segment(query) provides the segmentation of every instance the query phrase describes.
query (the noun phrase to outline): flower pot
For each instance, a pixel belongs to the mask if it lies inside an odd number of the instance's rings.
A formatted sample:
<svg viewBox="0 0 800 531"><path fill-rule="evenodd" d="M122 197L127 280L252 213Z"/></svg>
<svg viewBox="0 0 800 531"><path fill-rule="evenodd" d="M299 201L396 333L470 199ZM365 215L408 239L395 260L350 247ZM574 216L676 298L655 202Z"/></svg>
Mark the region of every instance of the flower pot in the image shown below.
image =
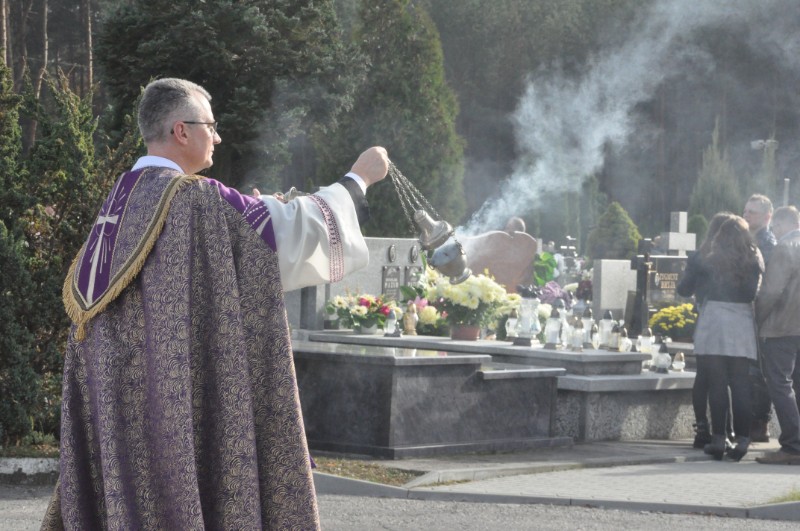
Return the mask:
<svg viewBox="0 0 800 531"><path fill-rule="evenodd" d="M369 326L360 325L353 329L356 334L369 335L375 335L379 333L379 329L377 323Z"/></svg>
<svg viewBox="0 0 800 531"><path fill-rule="evenodd" d="M456 340L477 341L480 337L481 328L477 325L453 324L451 327L451 339Z"/></svg>

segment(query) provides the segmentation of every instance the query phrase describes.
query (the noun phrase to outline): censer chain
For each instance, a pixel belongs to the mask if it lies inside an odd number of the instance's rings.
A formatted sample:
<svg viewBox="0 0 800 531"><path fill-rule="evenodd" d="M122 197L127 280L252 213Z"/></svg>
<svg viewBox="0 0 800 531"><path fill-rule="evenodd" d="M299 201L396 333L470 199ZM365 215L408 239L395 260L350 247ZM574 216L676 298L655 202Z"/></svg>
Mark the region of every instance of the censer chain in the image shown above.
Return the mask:
<svg viewBox="0 0 800 531"><path fill-rule="evenodd" d="M413 230L414 224L411 211L413 210L422 209L429 213L434 219L440 220L441 218L438 213L421 193L402 173L390 160L389 165L389 173L398 195L405 215L409 222Z"/></svg>

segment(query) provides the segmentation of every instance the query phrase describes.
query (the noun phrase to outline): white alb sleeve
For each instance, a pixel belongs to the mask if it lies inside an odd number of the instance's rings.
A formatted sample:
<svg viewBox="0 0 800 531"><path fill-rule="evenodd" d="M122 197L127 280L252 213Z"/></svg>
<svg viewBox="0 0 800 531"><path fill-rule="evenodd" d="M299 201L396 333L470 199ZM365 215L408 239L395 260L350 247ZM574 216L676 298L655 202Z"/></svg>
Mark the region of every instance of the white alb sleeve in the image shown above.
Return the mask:
<svg viewBox="0 0 800 531"><path fill-rule="evenodd" d="M361 233L354 205L350 195L344 187L338 183L324 188L312 195L298 197L286 203L266 194L259 197L269 209L274 231L282 283L285 292L303 287L339 281L347 274L367 266L369 255L367 245Z"/></svg>

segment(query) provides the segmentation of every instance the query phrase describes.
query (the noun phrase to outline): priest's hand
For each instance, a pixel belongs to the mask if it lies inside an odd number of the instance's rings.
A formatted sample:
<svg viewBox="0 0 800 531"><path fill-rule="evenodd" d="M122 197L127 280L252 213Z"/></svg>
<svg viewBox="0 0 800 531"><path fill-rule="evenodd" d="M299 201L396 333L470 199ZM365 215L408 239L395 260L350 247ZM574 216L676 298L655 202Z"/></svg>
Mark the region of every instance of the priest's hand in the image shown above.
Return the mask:
<svg viewBox="0 0 800 531"><path fill-rule="evenodd" d="M278 192L273 194L273 197L284 203L287 203L288 201L282 193ZM258 189L254 187L252 193L253 197L258 198L262 195Z"/></svg>
<svg viewBox="0 0 800 531"><path fill-rule="evenodd" d="M379 146L375 146L368 149L362 153L352 167L350 171L361 177L367 186L369 186L384 179L388 172L389 161L387 152L385 148Z"/></svg>

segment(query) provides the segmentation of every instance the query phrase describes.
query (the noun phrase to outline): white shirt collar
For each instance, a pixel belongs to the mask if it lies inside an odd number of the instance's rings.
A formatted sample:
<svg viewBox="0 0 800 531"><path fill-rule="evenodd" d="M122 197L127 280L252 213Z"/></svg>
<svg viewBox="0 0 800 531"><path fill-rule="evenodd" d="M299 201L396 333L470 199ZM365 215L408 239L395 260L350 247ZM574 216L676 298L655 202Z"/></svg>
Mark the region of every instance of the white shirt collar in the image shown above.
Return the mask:
<svg viewBox="0 0 800 531"><path fill-rule="evenodd" d="M186 173L178 164L171 160L163 157L150 155L145 155L147 156L140 157L133 166L132 171L147 167L151 167L155 166L160 167L167 167L173 169L182 173Z"/></svg>

